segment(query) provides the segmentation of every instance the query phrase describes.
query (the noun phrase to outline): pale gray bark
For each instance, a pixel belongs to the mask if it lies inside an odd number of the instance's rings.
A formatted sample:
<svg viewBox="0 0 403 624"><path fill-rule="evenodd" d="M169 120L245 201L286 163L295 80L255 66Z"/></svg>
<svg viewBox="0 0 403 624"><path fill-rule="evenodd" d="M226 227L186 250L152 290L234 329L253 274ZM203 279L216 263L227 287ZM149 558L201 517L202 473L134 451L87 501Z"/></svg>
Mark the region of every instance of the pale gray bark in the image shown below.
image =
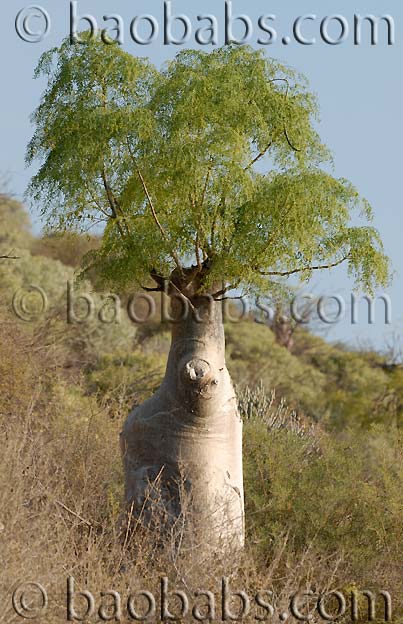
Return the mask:
<svg viewBox="0 0 403 624"><path fill-rule="evenodd" d="M244 541L244 509L242 463L242 426L234 390L225 362L225 342L221 303L205 299L196 300L194 312L189 309L185 319L173 323L171 347L164 381L154 396L131 412L122 430L121 441L125 471L126 500L133 513L143 523L152 523L157 516L167 540L179 528L180 540L222 548L240 548ZM178 318L180 310L174 298L173 308Z"/></svg>

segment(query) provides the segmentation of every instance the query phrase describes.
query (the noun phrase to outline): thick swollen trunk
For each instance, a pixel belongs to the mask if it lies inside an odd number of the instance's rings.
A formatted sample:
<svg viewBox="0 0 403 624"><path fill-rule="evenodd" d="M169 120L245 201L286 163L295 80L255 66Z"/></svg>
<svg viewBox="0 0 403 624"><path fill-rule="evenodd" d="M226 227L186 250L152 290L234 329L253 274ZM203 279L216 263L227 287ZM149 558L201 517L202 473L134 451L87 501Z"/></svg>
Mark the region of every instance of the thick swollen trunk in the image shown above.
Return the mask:
<svg viewBox="0 0 403 624"><path fill-rule="evenodd" d="M154 396L130 413L121 435L126 485L126 500L133 514L144 524L161 523L164 538L169 539L175 533L181 542L204 544L220 548L239 548L244 542L244 515L242 461L242 427L233 386L225 363L225 343L221 304L205 298L194 302L195 310L189 310L184 319L173 322L171 347L164 381ZM179 304L173 299L173 309Z"/></svg>

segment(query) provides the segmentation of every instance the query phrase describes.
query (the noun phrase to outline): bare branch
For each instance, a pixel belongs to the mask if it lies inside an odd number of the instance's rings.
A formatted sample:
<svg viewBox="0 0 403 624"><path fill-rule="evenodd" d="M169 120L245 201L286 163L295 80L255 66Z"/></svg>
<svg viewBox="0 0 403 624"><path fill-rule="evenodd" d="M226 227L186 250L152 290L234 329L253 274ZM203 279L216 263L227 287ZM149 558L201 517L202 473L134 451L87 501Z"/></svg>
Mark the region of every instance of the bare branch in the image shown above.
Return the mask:
<svg viewBox="0 0 403 624"><path fill-rule="evenodd" d="M169 280L169 284L174 287L174 288L187 302L190 306L193 312L197 311L196 310L195 306L194 306L189 298L176 286L172 280Z"/></svg>
<svg viewBox="0 0 403 624"><path fill-rule="evenodd" d="M242 296L232 297L228 297L214 298L214 300L220 302L230 300L244 300L246 296L247 295L240 295Z"/></svg>
<svg viewBox="0 0 403 624"><path fill-rule="evenodd" d="M263 272L259 271L260 274L264 276L276 276L287 277L299 273L307 271L322 270L333 268L340 265L344 262L350 258L350 253L340 260L331 264L325 265L313 266L309 266L303 267L289 271L279 272L274 271L270 272Z"/></svg>
<svg viewBox="0 0 403 624"><path fill-rule="evenodd" d="M62 502L54 498L54 502L61 507L66 511L75 517L88 526L92 528L93 524L72 510L68 507Z"/></svg>
<svg viewBox="0 0 403 624"><path fill-rule="evenodd" d="M290 86L288 79L284 78L274 78L276 79L272 79L268 82L272 83L277 82L284 82L287 84L286 95L287 97L289 92Z"/></svg>
<svg viewBox="0 0 403 624"><path fill-rule="evenodd" d="M88 234L92 229L101 223L108 223L110 217L108 218L100 218L91 222L86 228L82 230L84 234L85 233Z"/></svg>
<svg viewBox="0 0 403 624"><path fill-rule="evenodd" d="M293 145L289 137L286 126L284 126L284 134L288 143L292 150L293 150L296 152L301 152L301 149L298 148Z"/></svg>
<svg viewBox="0 0 403 624"><path fill-rule="evenodd" d="M247 171L249 169L257 162L266 154L273 144L274 141L272 140L267 147L258 154L244 169L244 171Z"/></svg>
<svg viewBox="0 0 403 624"><path fill-rule="evenodd" d="M221 299L216 299L223 296L227 293L231 291L238 287L241 281L242 280L238 280L237 282L232 284L225 287L221 290L213 294L212 296L214 299L219 301Z"/></svg>
<svg viewBox="0 0 403 624"><path fill-rule="evenodd" d="M154 292L158 293L163 292L163 289L160 287L155 288L151 288L140 285L141 289L145 291L146 292L150 292L150 293Z"/></svg>
<svg viewBox="0 0 403 624"><path fill-rule="evenodd" d="M170 281L168 279L158 274L156 270L155 269L151 269L150 274L150 276L157 285L157 287L153 288L142 286L141 287L144 291L149 292L165 292L166 288L166 284Z"/></svg>
<svg viewBox="0 0 403 624"><path fill-rule="evenodd" d="M168 281L169 281L168 278L162 277L164 276L159 275L156 269L152 268L150 272L151 277L158 286L159 288L163 289Z"/></svg>
<svg viewBox="0 0 403 624"><path fill-rule="evenodd" d="M9 255L14 252L14 249L12 249L8 254L4 255L0 255L0 259L14 259L12 260L20 259L20 257L16 256Z"/></svg>

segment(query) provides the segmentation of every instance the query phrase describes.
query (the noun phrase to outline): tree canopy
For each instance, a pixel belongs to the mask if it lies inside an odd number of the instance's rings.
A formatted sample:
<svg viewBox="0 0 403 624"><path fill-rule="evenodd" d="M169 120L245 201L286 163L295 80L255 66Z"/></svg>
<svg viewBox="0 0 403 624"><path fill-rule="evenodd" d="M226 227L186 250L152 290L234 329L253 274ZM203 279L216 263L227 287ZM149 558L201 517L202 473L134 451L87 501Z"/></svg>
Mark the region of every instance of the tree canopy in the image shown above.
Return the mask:
<svg viewBox="0 0 403 624"><path fill-rule="evenodd" d="M316 99L310 92L305 79L294 71L248 46L225 46L209 53L185 49L159 71L147 60L127 54L117 44L106 45L96 37L73 47L68 40L43 55L35 74L48 76L48 85L33 116L35 132L26 152L28 165L39 158L41 165L27 192L33 200L42 203L43 214L52 228L86 230L94 223L104 223L103 246L87 256L87 265L96 265L105 282L121 287L150 284L150 276L158 282L175 279L180 290L188 274L198 275L197 290L205 293L220 281L225 285L216 296L238 286L255 295L270 292L276 282L293 273L308 280L314 270L346 263L357 285L370 291L378 284L385 284L388 278L388 264L378 232L370 225L372 209L349 181L331 176L331 156L315 129L318 111ZM363 226L352 226L357 214L363 219Z"/></svg>

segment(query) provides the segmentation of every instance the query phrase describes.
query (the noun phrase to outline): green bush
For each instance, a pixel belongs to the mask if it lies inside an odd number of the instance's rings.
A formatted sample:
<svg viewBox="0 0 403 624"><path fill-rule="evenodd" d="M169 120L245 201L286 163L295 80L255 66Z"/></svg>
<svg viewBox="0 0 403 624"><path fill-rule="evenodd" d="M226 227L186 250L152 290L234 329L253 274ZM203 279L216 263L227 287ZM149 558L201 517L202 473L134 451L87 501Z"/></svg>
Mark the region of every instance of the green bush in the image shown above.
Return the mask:
<svg viewBox="0 0 403 624"><path fill-rule="evenodd" d="M268 393L275 389L277 395L286 397L290 405L299 409L316 420L322 419L326 412L326 376L322 371L292 355L289 351L276 343L272 332L267 326L246 322L236 324L230 324L226 327L227 337L227 362L229 370L236 384L242 386L246 385L252 387L262 383Z"/></svg>
<svg viewBox="0 0 403 624"><path fill-rule="evenodd" d="M99 393L104 396L119 398L129 410L135 404L139 404L150 396L160 386L165 370L165 360L158 353L148 354L137 347L133 353L116 353L102 356L88 373L87 378L88 386L91 392Z"/></svg>
<svg viewBox="0 0 403 624"><path fill-rule="evenodd" d="M286 428L271 430L259 418L246 421L244 434L245 460L246 513L249 537L269 560L279 539L287 533L290 552L303 554L307 547L319 553L323 559L338 558L343 578L357 583L380 584L389 566L392 553L401 553L403 548L403 534L401 527L403 508L403 448L399 431L395 428L388 429L379 425L358 437L349 430L338 436L316 431L317 447L313 448L309 436L304 438Z"/></svg>

